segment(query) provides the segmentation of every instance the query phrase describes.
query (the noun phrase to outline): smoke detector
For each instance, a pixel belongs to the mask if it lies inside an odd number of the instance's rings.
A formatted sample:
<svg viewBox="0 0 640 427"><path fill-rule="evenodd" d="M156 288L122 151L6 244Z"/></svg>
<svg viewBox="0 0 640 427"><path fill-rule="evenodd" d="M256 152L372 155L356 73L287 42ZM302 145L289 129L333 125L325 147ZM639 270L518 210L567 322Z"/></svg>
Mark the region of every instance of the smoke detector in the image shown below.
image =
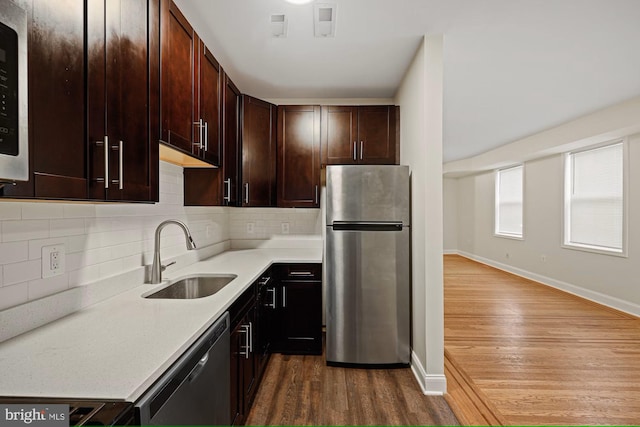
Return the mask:
<svg viewBox="0 0 640 427"><path fill-rule="evenodd" d="M334 37L335 35L336 12L337 4L314 4L314 31L315 37L325 38Z"/></svg>
<svg viewBox="0 0 640 427"><path fill-rule="evenodd" d="M285 14L273 14L270 19L271 23L271 33L273 37L279 38L283 38L287 36L287 30L288 22Z"/></svg>

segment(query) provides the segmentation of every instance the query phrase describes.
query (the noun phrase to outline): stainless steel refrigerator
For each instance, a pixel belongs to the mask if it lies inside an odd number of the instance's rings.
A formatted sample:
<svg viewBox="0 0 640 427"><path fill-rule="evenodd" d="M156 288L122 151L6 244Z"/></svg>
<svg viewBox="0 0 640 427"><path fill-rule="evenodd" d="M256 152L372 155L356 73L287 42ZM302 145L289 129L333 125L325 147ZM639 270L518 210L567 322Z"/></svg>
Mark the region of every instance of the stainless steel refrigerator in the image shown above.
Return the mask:
<svg viewBox="0 0 640 427"><path fill-rule="evenodd" d="M407 166L359 166L328 166L326 182L327 193L326 268L327 309L326 358L329 364L393 365L410 363L410 203L409 170Z"/></svg>

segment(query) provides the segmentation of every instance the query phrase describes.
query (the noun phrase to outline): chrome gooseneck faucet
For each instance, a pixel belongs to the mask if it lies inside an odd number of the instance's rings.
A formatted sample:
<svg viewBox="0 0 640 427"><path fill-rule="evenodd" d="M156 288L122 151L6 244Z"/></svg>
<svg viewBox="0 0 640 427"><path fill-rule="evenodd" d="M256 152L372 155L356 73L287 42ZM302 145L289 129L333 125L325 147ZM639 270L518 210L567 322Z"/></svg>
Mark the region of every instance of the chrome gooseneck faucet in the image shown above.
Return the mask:
<svg viewBox="0 0 640 427"><path fill-rule="evenodd" d="M156 229L155 234L154 250L153 263L151 271L151 277L150 284L158 284L162 282L162 272L170 265L174 264L175 261L165 266L161 264L160 251L160 238L161 230L166 226L170 224L175 224L181 227L185 235L187 250L194 250L196 247L189 230L186 224L178 220L167 220L160 223Z"/></svg>

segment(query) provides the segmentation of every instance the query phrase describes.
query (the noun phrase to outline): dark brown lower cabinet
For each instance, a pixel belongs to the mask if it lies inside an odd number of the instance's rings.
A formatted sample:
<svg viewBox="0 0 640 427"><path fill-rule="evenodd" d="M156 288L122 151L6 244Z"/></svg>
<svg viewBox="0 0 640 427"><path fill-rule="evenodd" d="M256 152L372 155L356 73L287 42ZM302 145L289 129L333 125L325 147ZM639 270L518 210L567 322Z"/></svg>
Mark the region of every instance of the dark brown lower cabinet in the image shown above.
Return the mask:
<svg viewBox="0 0 640 427"><path fill-rule="evenodd" d="M251 407L257 390L256 359L256 353L254 348L256 321L256 284L254 284L234 302L229 310L231 320L230 351L230 414L231 425L242 425Z"/></svg>
<svg viewBox="0 0 640 427"><path fill-rule="evenodd" d="M322 354L322 264L276 264L260 276L229 308L231 323L230 348L230 415L231 425L242 425L252 406L260 381L272 352L279 352L291 354Z"/></svg>
<svg viewBox="0 0 640 427"><path fill-rule="evenodd" d="M275 304L276 318L272 336L273 351L290 354L322 354L322 264L281 264L274 267L278 278L275 288Z"/></svg>

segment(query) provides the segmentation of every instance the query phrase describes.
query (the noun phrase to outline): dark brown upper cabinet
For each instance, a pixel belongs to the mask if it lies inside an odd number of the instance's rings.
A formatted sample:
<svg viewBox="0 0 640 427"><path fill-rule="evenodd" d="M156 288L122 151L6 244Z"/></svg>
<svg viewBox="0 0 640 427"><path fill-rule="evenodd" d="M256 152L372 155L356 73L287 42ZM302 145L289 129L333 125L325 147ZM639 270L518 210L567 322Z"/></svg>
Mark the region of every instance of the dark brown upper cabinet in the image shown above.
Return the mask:
<svg viewBox="0 0 640 427"><path fill-rule="evenodd" d="M157 97L151 96L158 83L158 55L152 46L158 47L159 27L158 20L147 19L147 14L158 17L158 0L92 0L87 2L87 83L89 174L89 198L98 200L149 201L157 200L156 193L158 152Z"/></svg>
<svg viewBox="0 0 640 427"><path fill-rule="evenodd" d="M196 110L196 117L198 117L197 128L197 141L201 143L195 146L198 151L198 157L212 164L217 165L221 165L221 141L220 137L221 119L221 101L222 71L220 65L201 40L199 44L198 88L197 93L199 94L198 107Z"/></svg>
<svg viewBox="0 0 640 427"><path fill-rule="evenodd" d="M277 115L276 106L269 103L247 95L242 95L242 125L241 142L242 152L241 175L241 206L256 207L271 207L276 206L276 123Z"/></svg>
<svg viewBox="0 0 640 427"><path fill-rule="evenodd" d="M242 98L241 92L235 85L229 77L225 73L223 92L223 172L223 204L229 206L240 206L239 190L240 188L240 137L241 129L240 125Z"/></svg>
<svg viewBox="0 0 640 427"><path fill-rule="evenodd" d="M277 148L277 206L282 207L319 207L320 187L320 106L278 106Z"/></svg>
<svg viewBox="0 0 640 427"><path fill-rule="evenodd" d="M85 126L85 90L84 86L85 68L84 18L85 10L84 3L76 0L62 0L53 2L49 0L29 0L26 4L28 11L28 76L30 181L3 187L1 195L9 197L34 197L58 199L85 199L87 195L86 151L84 146Z"/></svg>
<svg viewBox="0 0 640 427"><path fill-rule="evenodd" d="M199 146L199 142L195 142L195 115L196 101L195 97L196 73L194 69L195 57L198 47L194 30L172 0L162 0L161 5L161 136L162 141L188 154L194 154L195 147Z"/></svg>
<svg viewBox="0 0 640 427"><path fill-rule="evenodd" d="M397 126L398 108L394 106L324 106L322 110L322 131L323 163L328 165L343 164L398 164L399 158L397 139Z"/></svg>
<svg viewBox="0 0 640 427"><path fill-rule="evenodd" d="M239 160L239 148L241 93L225 73L223 74L222 99L221 154L221 168L184 168L184 203L188 206L238 206Z"/></svg>
<svg viewBox="0 0 640 427"><path fill-rule="evenodd" d="M220 134L221 116L220 112L222 76L219 64L172 0L162 0L161 23L161 141L178 150L216 166L220 165Z"/></svg>

